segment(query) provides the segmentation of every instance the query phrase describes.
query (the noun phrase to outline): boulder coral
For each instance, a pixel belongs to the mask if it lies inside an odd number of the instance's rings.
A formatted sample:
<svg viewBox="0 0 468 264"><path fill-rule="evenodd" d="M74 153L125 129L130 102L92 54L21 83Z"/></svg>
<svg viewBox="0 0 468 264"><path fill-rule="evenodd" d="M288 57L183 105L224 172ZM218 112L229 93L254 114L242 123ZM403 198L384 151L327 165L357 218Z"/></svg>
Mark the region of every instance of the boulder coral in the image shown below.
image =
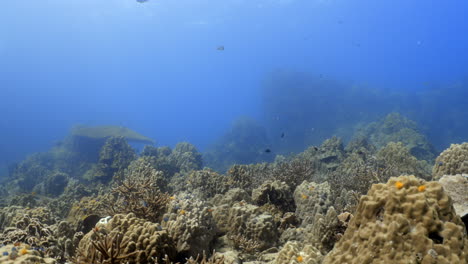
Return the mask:
<svg viewBox="0 0 468 264"><path fill-rule="evenodd" d="M468 174L468 142L460 144L453 144L447 149L442 152L436 159L435 164L432 171L432 175L434 180L438 180L444 175Z"/></svg>
<svg viewBox="0 0 468 264"><path fill-rule="evenodd" d="M341 263L421 263L425 264L462 263L468 263L468 239L465 227L453 208L451 199L438 182L426 182L413 176L401 176L396 178L390 178L386 184L376 184L372 186L367 195L362 196L355 214L342 238L325 258L322 264Z"/></svg>

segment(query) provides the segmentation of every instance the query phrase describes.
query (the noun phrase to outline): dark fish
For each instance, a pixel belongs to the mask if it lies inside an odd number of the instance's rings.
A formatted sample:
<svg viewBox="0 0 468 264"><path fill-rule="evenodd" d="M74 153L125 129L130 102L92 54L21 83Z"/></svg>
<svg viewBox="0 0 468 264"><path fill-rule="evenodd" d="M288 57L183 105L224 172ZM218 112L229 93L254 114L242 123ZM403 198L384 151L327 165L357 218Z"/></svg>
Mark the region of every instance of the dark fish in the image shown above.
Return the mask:
<svg viewBox="0 0 468 264"><path fill-rule="evenodd" d="M221 45L217 47L217 50L220 51L224 51L224 49L225 49L223 45Z"/></svg>
<svg viewBox="0 0 468 264"><path fill-rule="evenodd" d="M281 138L284 138L285 134L283 133L285 132L281 133Z"/></svg>
<svg viewBox="0 0 468 264"><path fill-rule="evenodd" d="M265 149L265 153L270 153L272 151L269 149Z"/></svg>
<svg viewBox="0 0 468 264"><path fill-rule="evenodd" d="M144 3L148 1L149 0L135 0L140 3Z"/></svg>

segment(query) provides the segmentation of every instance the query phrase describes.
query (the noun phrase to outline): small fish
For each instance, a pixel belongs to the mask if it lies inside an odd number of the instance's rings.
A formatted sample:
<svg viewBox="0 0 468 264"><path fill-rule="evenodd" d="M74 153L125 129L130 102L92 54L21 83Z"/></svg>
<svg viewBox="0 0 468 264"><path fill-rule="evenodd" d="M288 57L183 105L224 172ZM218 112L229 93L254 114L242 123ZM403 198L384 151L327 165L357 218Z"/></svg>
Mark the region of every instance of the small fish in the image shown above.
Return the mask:
<svg viewBox="0 0 468 264"><path fill-rule="evenodd" d="M224 51L225 49L224 45L221 45L217 47L217 50L220 51Z"/></svg>
<svg viewBox="0 0 468 264"><path fill-rule="evenodd" d="M266 148L264 152L266 153L270 153L271 151L271 150L267 148L267 150Z"/></svg>
<svg viewBox="0 0 468 264"><path fill-rule="evenodd" d="M179 214L181 215L185 215L186 213L186 211L182 209L183 210L180 210Z"/></svg>
<svg viewBox="0 0 468 264"><path fill-rule="evenodd" d="M285 134L283 133L285 132L281 133L281 138L284 138Z"/></svg>
<svg viewBox="0 0 468 264"><path fill-rule="evenodd" d="M144 207L148 207L148 205L146 201L141 201L141 205Z"/></svg>
<svg viewBox="0 0 468 264"><path fill-rule="evenodd" d="M301 195L302 199L306 199L310 197L309 196L304 194Z"/></svg>
<svg viewBox="0 0 468 264"><path fill-rule="evenodd" d="M139 3L144 3L148 1L149 0L135 0Z"/></svg>
<svg viewBox="0 0 468 264"><path fill-rule="evenodd" d="M165 222L169 221L169 218L168 217L164 217L163 220Z"/></svg>

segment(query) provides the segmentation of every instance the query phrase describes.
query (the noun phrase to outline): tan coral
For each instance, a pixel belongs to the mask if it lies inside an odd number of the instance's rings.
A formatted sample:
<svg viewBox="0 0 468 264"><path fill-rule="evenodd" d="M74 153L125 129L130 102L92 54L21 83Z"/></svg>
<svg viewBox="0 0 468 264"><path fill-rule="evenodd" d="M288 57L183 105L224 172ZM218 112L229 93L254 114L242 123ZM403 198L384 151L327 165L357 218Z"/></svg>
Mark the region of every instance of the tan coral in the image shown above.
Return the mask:
<svg viewBox="0 0 468 264"><path fill-rule="evenodd" d="M468 263L468 240L465 228L453 208L451 199L444 191L441 185L436 182L425 182L413 176L401 176L397 178L392 178L385 184L374 184L368 194L361 197L357 210L344 235L334 248L324 259L324 264L337 263L392 263L396 264L419 263L427 264L432 263ZM417 189L422 185L427 186L423 192ZM402 188L397 189L396 182L403 184Z"/></svg>
<svg viewBox="0 0 468 264"><path fill-rule="evenodd" d="M273 264L320 264L323 258L319 250L310 245L304 245L298 242L287 242L280 251L278 255Z"/></svg>
<svg viewBox="0 0 468 264"><path fill-rule="evenodd" d="M154 263L154 259L162 260L167 254L172 261L175 256L175 247L167 232L158 224L137 218L134 214L123 215L119 214L113 217L107 224L100 224L97 228L90 232L80 241L78 250L81 254L77 259L83 261L78 263L87 263L86 260L90 258L92 252L96 252L97 249L93 246L93 242L98 245L100 237L95 235L95 232L102 232L113 237L117 237L123 242L121 252L124 256L128 256L128 263Z"/></svg>
<svg viewBox="0 0 468 264"><path fill-rule="evenodd" d="M453 144L447 149L442 152L436 159L432 172L433 179L436 180L440 179L444 175L454 175L459 174L468 173L468 142L461 144Z"/></svg>

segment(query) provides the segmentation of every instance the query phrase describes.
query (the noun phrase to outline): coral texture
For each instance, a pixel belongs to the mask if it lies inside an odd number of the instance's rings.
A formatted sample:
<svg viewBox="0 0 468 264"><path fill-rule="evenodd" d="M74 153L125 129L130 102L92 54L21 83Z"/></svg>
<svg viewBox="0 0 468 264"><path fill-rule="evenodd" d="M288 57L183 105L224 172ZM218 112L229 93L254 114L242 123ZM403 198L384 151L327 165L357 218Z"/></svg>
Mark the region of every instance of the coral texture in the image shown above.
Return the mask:
<svg viewBox="0 0 468 264"><path fill-rule="evenodd" d="M291 242L286 243L280 251L277 257L272 264L297 264L301 263L310 264L320 264L323 258L322 254L317 249L310 245L304 245L298 242Z"/></svg>
<svg viewBox="0 0 468 264"><path fill-rule="evenodd" d="M174 260L175 256L175 249L173 241L169 236L166 230L163 230L159 224L152 223L138 218L133 214L124 215L118 214L113 217L108 223L98 224L94 230L85 235L80 242L77 250L79 253L76 263L94 263L93 260L97 263L111 263L104 260L110 260L112 256L105 256L105 252L114 255L114 259L121 259L126 261L122 263L140 264L153 263L157 258L160 263L164 263L163 260L166 254L170 260ZM112 263L120 263L115 260ZM104 259L98 262L99 259Z"/></svg>
<svg viewBox="0 0 468 264"><path fill-rule="evenodd" d="M385 184L374 184L366 196L361 197L357 210L344 235L334 248L324 259L324 264L335 263L445 263L468 263L468 240L465 228L453 208L451 199L444 191L441 185L436 182L426 182L413 176L401 176L396 178L392 178Z"/></svg>
<svg viewBox="0 0 468 264"><path fill-rule="evenodd" d="M447 149L442 152L436 159L432 172L433 179L437 180L441 178L443 175L468 174L468 142L461 144L453 144Z"/></svg>

